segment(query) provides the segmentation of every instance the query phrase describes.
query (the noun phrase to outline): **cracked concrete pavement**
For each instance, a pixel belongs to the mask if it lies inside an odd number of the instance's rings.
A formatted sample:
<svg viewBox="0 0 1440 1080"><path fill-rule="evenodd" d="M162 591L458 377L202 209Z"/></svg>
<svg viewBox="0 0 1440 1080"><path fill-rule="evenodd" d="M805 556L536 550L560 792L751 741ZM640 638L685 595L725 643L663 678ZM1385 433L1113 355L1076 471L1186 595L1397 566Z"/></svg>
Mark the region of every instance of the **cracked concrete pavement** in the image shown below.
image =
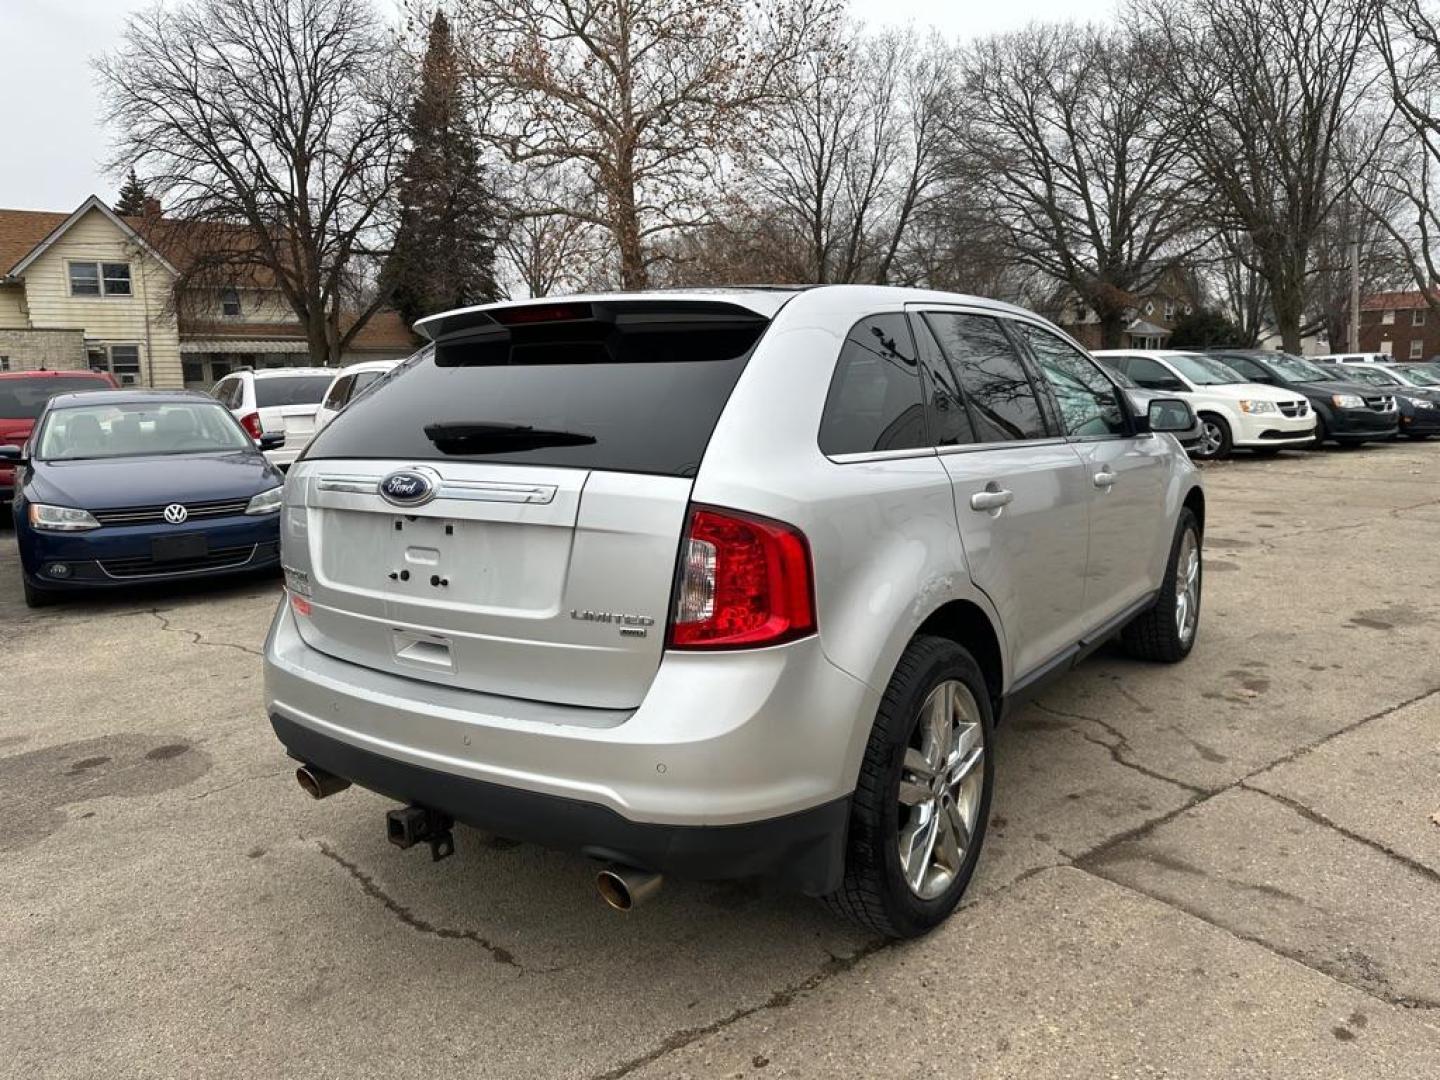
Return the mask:
<svg viewBox="0 0 1440 1080"><path fill-rule="evenodd" d="M1400 444L1212 466L1202 635L1192 659L1175 669L1136 664L1107 649L1045 691L1001 728L990 840L963 910L927 940L897 945L871 940L807 901L756 883L671 882L653 903L626 917L600 906L585 861L462 829L457 857L439 864L385 842L382 798L355 789L319 804L303 798L261 712L258 650L279 591L276 581L115 597L29 613L21 604L10 537L0 535L0 613L8 675L0 731L0 1074L28 1077L463 1075L512 1078L944 1076L1416 1077L1440 1076L1440 674L1436 534L1440 529L1440 445Z"/></svg>

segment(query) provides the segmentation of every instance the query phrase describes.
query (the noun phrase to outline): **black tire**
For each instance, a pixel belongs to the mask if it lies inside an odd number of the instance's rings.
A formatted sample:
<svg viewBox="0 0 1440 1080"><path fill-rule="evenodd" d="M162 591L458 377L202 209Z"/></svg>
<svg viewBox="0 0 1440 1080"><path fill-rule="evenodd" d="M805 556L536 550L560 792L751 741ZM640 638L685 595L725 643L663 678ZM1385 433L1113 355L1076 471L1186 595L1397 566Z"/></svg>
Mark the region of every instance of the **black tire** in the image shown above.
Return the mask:
<svg viewBox="0 0 1440 1080"><path fill-rule="evenodd" d="M1198 624L1203 592L1203 559L1197 570L1194 596L1195 622L1187 637L1181 633L1177 621L1178 565L1187 532L1193 534L1197 552L1202 551L1200 529L1193 513L1186 507L1180 513L1162 588L1154 604L1125 627L1121 635L1122 645L1131 656L1138 659L1168 663L1178 662L1188 656L1198 635Z"/></svg>
<svg viewBox="0 0 1440 1080"><path fill-rule="evenodd" d="M1224 418L1213 413L1202 413L1199 417L1202 428L1201 440L1190 455L1197 460L1222 460L1230 456L1233 445L1232 433ZM1202 449L1206 437L1207 429L1213 429L1218 439L1218 445L1212 450L1208 452Z"/></svg>
<svg viewBox="0 0 1440 1080"><path fill-rule="evenodd" d="M1317 450L1322 449L1329 438L1328 428L1323 416L1317 413L1316 417L1315 436L1312 448Z"/></svg>
<svg viewBox="0 0 1440 1080"><path fill-rule="evenodd" d="M994 781L993 720L990 696L983 675L970 653L949 639L921 635L910 642L897 665L877 711L852 802L845 869L841 887L823 899L835 913L887 937L907 938L921 935L943 922L955 909L974 872L984 839ZM934 689L950 679L962 683L974 698L984 742L980 768L982 780L970 841L947 888L934 898L924 899L907 885L901 866L898 840L900 827L900 783L907 749L917 732L923 703Z"/></svg>
<svg viewBox="0 0 1440 1080"><path fill-rule="evenodd" d="M55 603L56 599L52 593L35 587L27 580L22 577L24 600L27 607L34 609L49 606Z"/></svg>

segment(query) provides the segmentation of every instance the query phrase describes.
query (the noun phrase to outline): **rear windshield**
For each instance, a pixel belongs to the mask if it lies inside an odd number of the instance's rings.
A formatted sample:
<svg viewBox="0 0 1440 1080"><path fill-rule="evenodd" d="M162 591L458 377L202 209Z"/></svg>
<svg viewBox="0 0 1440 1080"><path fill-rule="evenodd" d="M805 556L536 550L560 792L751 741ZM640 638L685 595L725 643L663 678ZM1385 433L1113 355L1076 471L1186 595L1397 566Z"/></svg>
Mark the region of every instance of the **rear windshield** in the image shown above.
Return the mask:
<svg viewBox="0 0 1440 1080"><path fill-rule="evenodd" d="M0 379L0 419L36 419L48 401L57 394L113 388L108 380L91 376L77 375L35 378Z"/></svg>
<svg viewBox="0 0 1440 1080"><path fill-rule="evenodd" d="M304 458L387 458L504 462L692 477L720 415L765 325L763 319L739 318L689 323L673 314L667 318L525 326L440 343L414 357L354 401L308 445Z"/></svg>
<svg viewBox="0 0 1440 1080"><path fill-rule="evenodd" d="M256 405L260 408L299 405L320 404L333 379L331 375L311 375L255 378Z"/></svg>

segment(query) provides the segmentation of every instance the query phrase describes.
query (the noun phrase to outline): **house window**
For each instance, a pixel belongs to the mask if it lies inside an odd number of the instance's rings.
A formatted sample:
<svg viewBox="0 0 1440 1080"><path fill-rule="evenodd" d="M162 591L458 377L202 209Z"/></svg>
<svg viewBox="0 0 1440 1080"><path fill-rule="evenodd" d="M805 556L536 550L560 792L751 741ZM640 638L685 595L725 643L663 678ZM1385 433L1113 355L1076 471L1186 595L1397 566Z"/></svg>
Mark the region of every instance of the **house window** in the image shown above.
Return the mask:
<svg viewBox="0 0 1440 1080"><path fill-rule="evenodd" d="M234 288L225 288L220 291L220 301L223 316L229 318L239 318L242 313L238 290Z"/></svg>
<svg viewBox="0 0 1440 1080"><path fill-rule="evenodd" d="M1417 360L1422 358L1423 341L1419 339L1415 339L1410 342L1409 347L1409 358L1412 360Z"/></svg>
<svg viewBox="0 0 1440 1080"><path fill-rule="evenodd" d="M1154 315L1154 306L1152 302L1146 301L1144 308L1144 312L1147 317Z"/></svg>
<svg viewBox="0 0 1440 1080"><path fill-rule="evenodd" d="M1166 300L1164 303L1164 319L1167 321L1174 321L1176 312L1176 306L1174 300Z"/></svg>
<svg viewBox="0 0 1440 1080"><path fill-rule="evenodd" d="M1391 309L1387 309L1382 312L1381 322L1385 325L1393 325L1395 322L1395 310Z"/></svg>
<svg viewBox="0 0 1440 1080"><path fill-rule="evenodd" d="M92 345L87 348L89 366L92 370L107 371L114 375L121 385L135 385L139 383L140 373L140 346L131 344L115 344L113 345Z"/></svg>
<svg viewBox="0 0 1440 1080"><path fill-rule="evenodd" d="M7 372L11 370L9 357L4 355L0 355L0 372Z"/></svg>
<svg viewBox="0 0 1440 1080"><path fill-rule="evenodd" d="M1380 342L1380 353L1386 356L1392 356L1393 352L1394 342L1388 340Z"/></svg>
<svg viewBox="0 0 1440 1080"><path fill-rule="evenodd" d="M129 263L71 262L68 266L71 296L132 296L131 273Z"/></svg>
<svg viewBox="0 0 1440 1080"><path fill-rule="evenodd" d="M1426 317L1425 309L1421 308L1412 310L1412 326L1420 327L1425 325Z"/></svg>

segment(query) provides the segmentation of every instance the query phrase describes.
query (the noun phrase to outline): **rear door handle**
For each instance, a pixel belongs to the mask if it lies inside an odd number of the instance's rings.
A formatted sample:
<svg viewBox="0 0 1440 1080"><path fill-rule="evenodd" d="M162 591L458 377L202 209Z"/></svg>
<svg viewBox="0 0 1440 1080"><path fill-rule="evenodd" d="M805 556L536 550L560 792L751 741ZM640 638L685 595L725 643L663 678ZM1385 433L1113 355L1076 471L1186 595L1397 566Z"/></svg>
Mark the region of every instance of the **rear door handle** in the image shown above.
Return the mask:
<svg viewBox="0 0 1440 1080"><path fill-rule="evenodd" d="M1093 483L1098 488L1107 490L1112 487L1116 480L1116 475L1113 471L1103 470L1093 475Z"/></svg>
<svg viewBox="0 0 1440 1080"><path fill-rule="evenodd" d="M973 510L985 512L999 510L1013 501L1014 496L1012 491L992 485L985 490L973 494L970 499L970 505Z"/></svg>

